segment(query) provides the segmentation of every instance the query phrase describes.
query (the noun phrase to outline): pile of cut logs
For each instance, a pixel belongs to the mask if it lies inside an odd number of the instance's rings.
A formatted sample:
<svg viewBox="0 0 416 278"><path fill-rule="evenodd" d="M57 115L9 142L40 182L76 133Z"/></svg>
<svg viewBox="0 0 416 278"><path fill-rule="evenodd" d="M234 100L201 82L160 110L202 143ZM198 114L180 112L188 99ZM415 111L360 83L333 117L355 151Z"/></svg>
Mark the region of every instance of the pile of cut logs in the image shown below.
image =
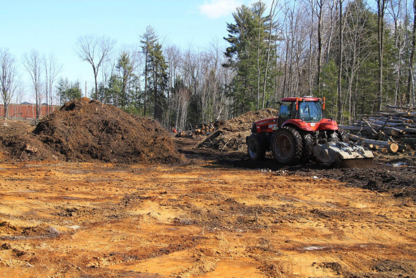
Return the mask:
<svg viewBox="0 0 416 278"><path fill-rule="evenodd" d="M179 132L176 136L179 137L193 137L197 135L208 135L215 131L214 130L218 128L226 122L224 121L216 121L206 124L204 123L196 126L194 130L184 131Z"/></svg>
<svg viewBox="0 0 416 278"><path fill-rule="evenodd" d="M386 153L409 152L414 155L416 153L412 150L416 149L416 110L408 108L406 111L400 110L396 107L388 106L388 111L370 115L361 115L361 119L357 120L351 125L346 126L342 124L340 127L350 132L349 133L350 140L358 142L376 151L380 151Z"/></svg>

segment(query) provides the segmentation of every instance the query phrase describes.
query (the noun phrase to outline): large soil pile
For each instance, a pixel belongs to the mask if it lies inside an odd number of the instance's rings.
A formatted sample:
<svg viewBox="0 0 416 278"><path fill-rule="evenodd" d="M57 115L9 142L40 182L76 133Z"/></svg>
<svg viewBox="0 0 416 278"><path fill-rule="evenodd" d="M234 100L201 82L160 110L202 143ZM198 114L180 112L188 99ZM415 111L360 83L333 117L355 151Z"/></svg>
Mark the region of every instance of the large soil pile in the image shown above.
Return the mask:
<svg viewBox="0 0 416 278"><path fill-rule="evenodd" d="M176 151L171 137L168 132L161 127L159 123L151 119L135 117L111 105L105 105L97 101L92 101L87 98L82 98L65 104L61 109L43 118L32 132L33 127L21 122L3 121L0 126L0 150L5 156L17 161L38 160L83 161L99 160L107 162L120 163L154 162L159 163L173 163L180 162L184 157Z"/></svg>
<svg viewBox="0 0 416 278"><path fill-rule="evenodd" d="M278 110L267 108L255 112L251 111L241 115L228 121L210 136L206 138L203 142L199 144L199 147L213 148L214 149L228 151L240 151L247 152L246 140L246 136L249 136L251 133L251 129L253 122L263 119L277 117L278 115Z"/></svg>
<svg viewBox="0 0 416 278"><path fill-rule="evenodd" d="M65 104L61 109L44 118L37 126L33 132L41 141L66 158L67 161L88 161L94 159L110 162L119 163L153 162L172 163L178 162L183 158L175 149L173 142L168 132L161 127L159 123L151 119L135 117L111 105L105 105L97 101L82 98Z"/></svg>

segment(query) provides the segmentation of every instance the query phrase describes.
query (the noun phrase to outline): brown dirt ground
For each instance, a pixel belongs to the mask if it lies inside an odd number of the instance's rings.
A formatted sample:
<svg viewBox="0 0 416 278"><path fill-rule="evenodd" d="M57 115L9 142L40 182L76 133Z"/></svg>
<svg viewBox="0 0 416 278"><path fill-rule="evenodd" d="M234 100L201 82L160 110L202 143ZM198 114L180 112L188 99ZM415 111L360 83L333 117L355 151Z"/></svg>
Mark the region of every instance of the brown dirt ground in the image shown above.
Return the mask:
<svg viewBox="0 0 416 278"><path fill-rule="evenodd" d="M312 164L289 167L276 164L270 157L261 163L252 163L242 151L222 151L211 148L197 147L202 140L183 138L173 139L167 134L166 142L172 142L174 157L186 156L188 163L168 164L165 159L136 163L129 158L123 163L101 160L95 160L89 156L71 156L40 140L38 135L30 132L33 128L23 123L3 122L0 126L0 134L3 144L0 160L0 275L6 277L416 277L416 235L415 182L416 172L414 166L394 167L379 163L367 169L342 168L336 169L322 169ZM26 134L13 141L22 132Z"/></svg>

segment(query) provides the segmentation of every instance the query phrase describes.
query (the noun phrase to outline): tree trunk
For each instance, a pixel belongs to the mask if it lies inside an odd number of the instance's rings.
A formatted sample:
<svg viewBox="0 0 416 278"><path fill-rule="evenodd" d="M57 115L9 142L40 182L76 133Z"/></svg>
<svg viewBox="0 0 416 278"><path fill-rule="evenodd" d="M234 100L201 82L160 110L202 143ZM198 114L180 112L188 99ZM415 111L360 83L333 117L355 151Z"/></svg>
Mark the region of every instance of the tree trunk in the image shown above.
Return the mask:
<svg viewBox="0 0 416 278"><path fill-rule="evenodd" d="M8 109L9 105L5 103L4 106L4 118L8 118L9 117L8 112L9 112Z"/></svg>
<svg viewBox="0 0 416 278"><path fill-rule="evenodd" d="M275 7L274 2L275 4L275 0L273 0L271 5L269 18L270 22L268 43L267 52L266 64L264 77L263 84L263 92L262 105L262 109L264 108L265 102L265 96L267 84L267 77L269 64L270 58L271 44L272 32L273 26L274 20L273 22L274 17Z"/></svg>
<svg viewBox="0 0 416 278"><path fill-rule="evenodd" d="M147 61L148 57L147 56L147 52L145 55L145 70L144 74L145 80L144 94L143 107L143 116L146 116L147 112L147 105L146 107L147 101L148 83L148 70Z"/></svg>
<svg viewBox="0 0 416 278"><path fill-rule="evenodd" d="M377 111L381 111L382 106L383 86L383 55L384 47L383 43L384 33L384 20L385 4L385 0L377 0L378 12L378 49L379 49L378 53L379 59L379 90L377 98Z"/></svg>
<svg viewBox="0 0 416 278"><path fill-rule="evenodd" d="M318 20L318 47L317 68L317 89L318 97L320 94L320 78L321 66L322 46L322 40L321 31L323 23L323 19L322 15L323 11L323 0L319 0L318 7L319 5Z"/></svg>
<svg viewBox="0 0 416 278"><path fill-rule="evenodd" d="M98 98L98 83L97 79L98 73L96 70L95 66L93 66L94 75L95 89L95 96L96 100L100 100Z"/></svg>
<svg viewBox="0 0 416 278"><path fill-rule="evenodd" d="M413 64L415 48L416 40L416 0L414 0L413 3L413 10L414 22L412 30L412 43L410 56L409 63L409 72L407 88L407 96L408 104L412 103L413 107L415 106L415 102L414 98L415 98L414 94L413 85Z"/></svg>
<svg viewBox="0 0 416 278"><path fill-rule="evenodd" d="M339 59L338 80L338 119L337 119L341 124L342 108L342 90L341 86L342 72L342 60L343 40L343 34L342 29L343 31L342 24L342 1L344 0L339 0L339 35L340 39L339 48Z"/></svg>
<svg viewBox="0 0 416 278"><path fill-rule="evenodd" d="M309 70L309 74L308 78L309 78L308 84L309 82L308 95L312 95L313 80L312 65L312 60L313 46L312 48L313 42L312 44L313 38L313 34L314 16L312 12L311 23L310 37L309 48L309 66L308 64ZM318 95L319 97L319 93L318 91Z"/></svg>

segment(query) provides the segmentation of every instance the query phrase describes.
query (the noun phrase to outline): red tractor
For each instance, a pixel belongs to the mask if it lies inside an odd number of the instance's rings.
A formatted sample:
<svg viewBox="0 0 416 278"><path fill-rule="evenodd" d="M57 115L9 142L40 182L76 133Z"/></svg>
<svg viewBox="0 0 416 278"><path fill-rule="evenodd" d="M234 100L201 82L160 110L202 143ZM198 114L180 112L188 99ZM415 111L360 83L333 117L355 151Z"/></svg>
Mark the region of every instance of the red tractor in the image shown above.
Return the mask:
<svg viewBox="0 0 416 278"><path fill-rule="evenodd" d="M373 158L374 157L372 152L349 142L348 136L338 125L334 120L324 118L323 113L325 109L325 100L308 96L303 97L293 97L283 98L280 103L280 108L279 117L260 120L254 123L251 130L252 134L246 138L248 149L248 154L251 160L257 160L264 159L267 150L271 150L275 159L280 163L285 164L295 164L313 159L325 165L332 165L337 164L344 160L349 159Z"/></svg>

